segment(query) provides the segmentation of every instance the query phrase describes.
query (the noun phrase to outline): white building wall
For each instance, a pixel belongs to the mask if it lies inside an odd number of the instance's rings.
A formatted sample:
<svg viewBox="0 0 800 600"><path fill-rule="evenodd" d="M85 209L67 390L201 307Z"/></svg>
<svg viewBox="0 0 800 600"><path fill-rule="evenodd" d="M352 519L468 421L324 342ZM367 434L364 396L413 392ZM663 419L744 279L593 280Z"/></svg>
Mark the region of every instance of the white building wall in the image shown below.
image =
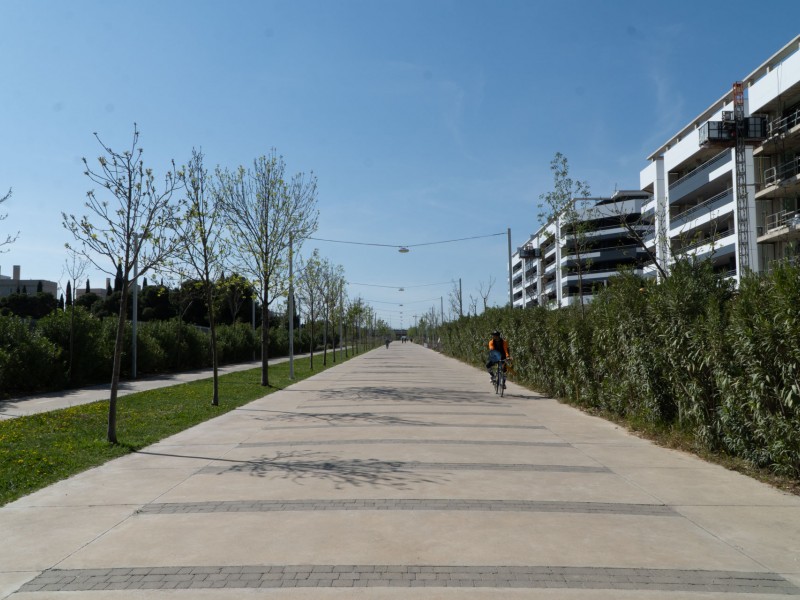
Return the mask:
<svg viewBox="0 0 800 600"><path fill-rule="evenodd" d="M800 52L796 51L792 55L773 67L764 76L754 80L748 88L748 96L751 112L756 113L772 100L800 81Z"/></svg>

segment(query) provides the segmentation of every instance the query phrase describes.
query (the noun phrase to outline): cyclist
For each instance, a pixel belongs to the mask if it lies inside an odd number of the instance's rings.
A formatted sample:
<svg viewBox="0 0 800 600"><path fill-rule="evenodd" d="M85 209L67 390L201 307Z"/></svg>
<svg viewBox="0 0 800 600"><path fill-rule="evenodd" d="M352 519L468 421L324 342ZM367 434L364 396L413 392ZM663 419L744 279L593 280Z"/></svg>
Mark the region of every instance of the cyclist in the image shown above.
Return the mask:
<svg viewBox="0 0 800 600"><path fill-rule="evenodd" d="M489 355L486 367L489 372L492 382L494 382L494 373L492 369L493 366L502 360L506 359L510 359L510 353L508 343L505 339L502 338L500 331L496 330L492 332L492 336L488 343L489 350ZM504 372L506 369L506 365L503 365Z"/></svg>

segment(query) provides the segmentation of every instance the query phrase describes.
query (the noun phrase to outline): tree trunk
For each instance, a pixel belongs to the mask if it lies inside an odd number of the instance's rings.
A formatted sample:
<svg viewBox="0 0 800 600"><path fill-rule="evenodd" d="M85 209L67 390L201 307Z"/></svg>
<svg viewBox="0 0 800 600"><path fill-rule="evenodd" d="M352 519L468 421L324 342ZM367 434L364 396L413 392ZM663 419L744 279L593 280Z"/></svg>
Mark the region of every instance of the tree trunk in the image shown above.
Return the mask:
<svg viewBox="0 0 800 600"><path fill-rule="evenodd" d="M261 348L261 386L269 386L268 375L268 343L269 339L268 296L267 279L265 274L263 280L263 295L264 301L262 305L262 325Z"/></svg>
<svg viewBox="0 0 800 600"><path fill-rule="evenodd" d="M323 366L327 366L327 351L328 317L328 312L326 307L323 337ZM334 355L335 357L335 350Z"/></svg>
<svg viewBox="0 0 800 600"><path fill-rule="evenodd" d="M218 367L218 360L215 318L213 304L213 296L210 283L206 283L207 289L206 298L209 309L209 322L211 338L211 347L213 378L213 385L212 406L219 406L219 390Z"/></svg>
<svg viewBox="0 0 800 600"><path fill-rule="evenodd" d="M117 398L118 394L125 328L127 307L127 295L129 287L127 279L123 284L115 343L114 355L109 403L108 425L107 432L107 442L117 444L116 426Z"/></svg>
<svg viewBox="0 0 800 600"><path fill-rule="evenodd" d="M70 305L70 322L69 345L69 363L68 378L70 386L72 386L74 382L74 375L73 371L74 359L74 305Z"/></svg>
<svg viewBox="0 0 800 600"><path fill-rule="evenodd" d="M314 364L313 366L314 352L314 322L313 299L312 295L312 307L310 311L310 339L309 343L310 359L310 368L313 372Z"/></svg>

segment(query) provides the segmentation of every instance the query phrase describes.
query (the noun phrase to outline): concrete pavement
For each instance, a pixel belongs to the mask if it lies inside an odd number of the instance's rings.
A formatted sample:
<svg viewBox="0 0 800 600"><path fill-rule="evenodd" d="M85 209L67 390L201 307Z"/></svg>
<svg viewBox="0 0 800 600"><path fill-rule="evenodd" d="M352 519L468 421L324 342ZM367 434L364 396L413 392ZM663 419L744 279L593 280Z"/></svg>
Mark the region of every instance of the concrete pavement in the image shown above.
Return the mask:
<svg viewBox="0 0 800 600"><path fill-rule="evenodd" d="M413 344L394 344L368 352L325 372L165 440L138 453L112 461L0 508L0 598L35 600L46 598L286 598L475 599L504 598L593 599L640 598L661 599L800 596L800 499L681 452L660 448L615 426L510 383L505 398L495 396L486 373Z"/></svg>

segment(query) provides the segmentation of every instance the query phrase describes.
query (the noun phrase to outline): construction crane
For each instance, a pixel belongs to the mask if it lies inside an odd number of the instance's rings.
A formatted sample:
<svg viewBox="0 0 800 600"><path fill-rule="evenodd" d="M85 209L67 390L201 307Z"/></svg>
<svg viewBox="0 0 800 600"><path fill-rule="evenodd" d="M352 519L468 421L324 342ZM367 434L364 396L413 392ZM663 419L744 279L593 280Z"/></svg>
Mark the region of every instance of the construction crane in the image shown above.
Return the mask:
<svg viewBox="0 0 800 600"><path fill-rule="evenodd" d="M735 132L735 165L737 208L738 221L737 225L738 241L738 271L740 276L750 269L749 216L749 209L746 170L745 140L747 135L747 122L745 116L743 83L740 81L733 84L733 100Z"/></svg>
<svg viewBox="0 0 800 600"><path fill-rule="evenodd" d="M762 115L745 116L744 95L744 87L742 81L733 83L733 111L722 111L722 121L708 121L701 127L699 143L701 147L723 146L735 148L735 174L737 213L737 240L738 260L737 269L740 275L751 269L750 260L750 215L748 197L746 145L762 142L766 137L766 117Z"/></svg>

